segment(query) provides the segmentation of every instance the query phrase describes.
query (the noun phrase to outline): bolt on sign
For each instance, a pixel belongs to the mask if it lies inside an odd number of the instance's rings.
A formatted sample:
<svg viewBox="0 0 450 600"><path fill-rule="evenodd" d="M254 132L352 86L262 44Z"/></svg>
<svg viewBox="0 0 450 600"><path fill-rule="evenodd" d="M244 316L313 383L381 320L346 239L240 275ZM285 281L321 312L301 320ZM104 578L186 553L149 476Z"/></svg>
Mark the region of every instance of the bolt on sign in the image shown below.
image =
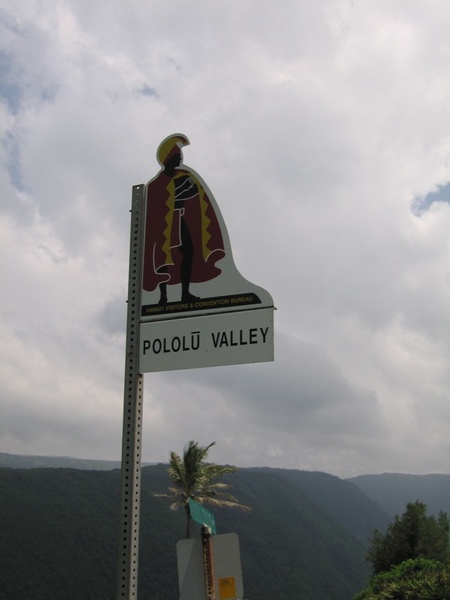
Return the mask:
<svg viewBox="0 0 450 600"><path fill-rule="evenodd" d="M144 194L145 210L143 264L141 299L139 369L140 373L190 368L269 361L273 361L273 299L267 291L251 283L240 274L234 262L227 230L215 198L201 176L183 162L183 148L191 143L184 134L173 134L162 141L157 150L160 171L146 184Z"/></svg>

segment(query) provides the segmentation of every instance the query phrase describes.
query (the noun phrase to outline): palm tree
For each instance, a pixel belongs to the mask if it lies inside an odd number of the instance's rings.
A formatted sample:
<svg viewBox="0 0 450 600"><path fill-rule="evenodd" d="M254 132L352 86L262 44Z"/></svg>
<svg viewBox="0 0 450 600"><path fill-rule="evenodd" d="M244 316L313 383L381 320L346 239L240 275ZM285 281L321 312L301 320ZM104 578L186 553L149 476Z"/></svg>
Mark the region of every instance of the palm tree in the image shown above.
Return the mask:
<svg viewBox="0 0 450 600"><path fill-rule="evenodd" d="M215 442L205 446L200 446L197 442L191 441L184 447L182 458L172 450L170 454L168 473L173 486L169 487L169 491L174 500L170 507L173 511L183 506L186 513L186 525L185 538L191 537L191 527L192 521L189 506L190 498L201 504L205 503L218 507L238 508L249 511L250 507L240 504L236 498L225 491L231 486L217 480L236 471L236 466L220 465L205 462L209 451Z"/></svg>

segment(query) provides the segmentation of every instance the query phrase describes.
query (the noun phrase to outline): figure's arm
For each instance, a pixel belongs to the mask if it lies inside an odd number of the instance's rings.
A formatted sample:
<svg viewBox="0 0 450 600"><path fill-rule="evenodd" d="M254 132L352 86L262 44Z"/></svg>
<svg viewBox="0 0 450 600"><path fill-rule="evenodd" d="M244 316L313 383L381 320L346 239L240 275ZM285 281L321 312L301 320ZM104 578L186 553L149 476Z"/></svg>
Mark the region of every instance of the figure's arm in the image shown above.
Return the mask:
<svg viewBox="0 0 450 600"><path fill-rule="evenodd" d="M193 177L189 175L185 174L178 177L174 180L175 186L175 208L182 208L184 202L198 195L198 187Z"/></svg>

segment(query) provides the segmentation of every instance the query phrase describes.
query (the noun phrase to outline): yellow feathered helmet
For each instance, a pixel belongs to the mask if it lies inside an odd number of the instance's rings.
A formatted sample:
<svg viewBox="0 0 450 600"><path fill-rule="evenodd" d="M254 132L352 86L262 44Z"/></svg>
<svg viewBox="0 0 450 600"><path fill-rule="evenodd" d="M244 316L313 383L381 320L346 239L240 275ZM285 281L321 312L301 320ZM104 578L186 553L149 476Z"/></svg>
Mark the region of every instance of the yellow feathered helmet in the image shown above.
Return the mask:
<svg viewBox="0 0 450 600"><path fill-rule="evenodd" d="M189 140L185 135L181 134L172 134L163 140L159 146L157 150L156 156L159 164L163 166L175 155L180 152L181 148L185 146L190 144Z"/></svg>

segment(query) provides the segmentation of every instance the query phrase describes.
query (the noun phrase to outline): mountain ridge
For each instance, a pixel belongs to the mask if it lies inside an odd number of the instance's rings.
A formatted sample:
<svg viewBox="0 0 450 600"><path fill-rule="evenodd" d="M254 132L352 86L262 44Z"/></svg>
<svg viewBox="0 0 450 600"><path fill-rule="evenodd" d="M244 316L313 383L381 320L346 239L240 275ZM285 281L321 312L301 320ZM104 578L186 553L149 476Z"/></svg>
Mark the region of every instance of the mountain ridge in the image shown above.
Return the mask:
<svg viewBox="0 0 450 600"><path fill-rule="evenodd" d="M277 600L348 600L366 584L370 569L366 558L370 538L375 528L383 530L392 519L389 511L384 508L392 494L397 502L421 500L421 483L428 495L433 495L433 485L441 485L441 511L450 504L449 476L362 476L348 480L322 472L255 467L241 468L227 478L233 493L244 504L252 506L251 513L213 508L219 534L236 532L240 540L245 596L249 598L277 596ZM120 500L120 469L110 467L115 462L53 457L48 457L47 467L37 466L46 458L20 457L21 468L7 467L3 463L16 464L15 456L2 453L0 459L0 537L0 588L9 600L100 600L109 600L114 597L117 562ZM155 600L166 600L177 597L176 543L184 533L184 513L169 511L169 501L161 497L168 487L167 463L142 467L139 583L140 593ZM388 489L387 498L376 491ZM61 459L65 467L56 466Z"/></svg>

